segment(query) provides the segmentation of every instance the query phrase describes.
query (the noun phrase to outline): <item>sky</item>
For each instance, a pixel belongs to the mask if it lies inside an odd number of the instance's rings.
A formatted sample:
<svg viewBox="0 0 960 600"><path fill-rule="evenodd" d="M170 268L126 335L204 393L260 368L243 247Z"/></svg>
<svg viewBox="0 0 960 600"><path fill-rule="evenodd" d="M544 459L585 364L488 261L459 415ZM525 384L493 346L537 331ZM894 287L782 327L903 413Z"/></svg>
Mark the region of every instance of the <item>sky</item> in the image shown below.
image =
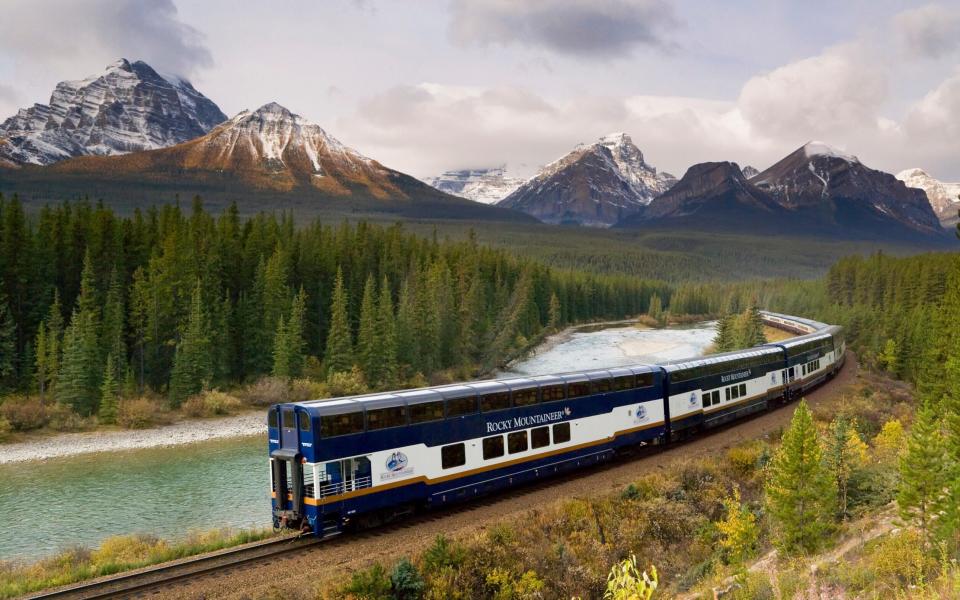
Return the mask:
<svg viewBox="0 0 960 600"><path fill-rule="evenodd" d="M33 102L46 102L57 81L91 76L119 57L146 61L160 71L183 76L230 115L274 101L315 122L344 143L390 167L422 177L453 169L505 166L512 175L527 176L576 147L612 132L627 131L651 165L679 176L695 162L729 160L763 169L813 138L858 156L866 165L892 172L920 166L939 179L960 181L960 2L729 0L322 0L4 0L0 37L0 119Z"/></svg>

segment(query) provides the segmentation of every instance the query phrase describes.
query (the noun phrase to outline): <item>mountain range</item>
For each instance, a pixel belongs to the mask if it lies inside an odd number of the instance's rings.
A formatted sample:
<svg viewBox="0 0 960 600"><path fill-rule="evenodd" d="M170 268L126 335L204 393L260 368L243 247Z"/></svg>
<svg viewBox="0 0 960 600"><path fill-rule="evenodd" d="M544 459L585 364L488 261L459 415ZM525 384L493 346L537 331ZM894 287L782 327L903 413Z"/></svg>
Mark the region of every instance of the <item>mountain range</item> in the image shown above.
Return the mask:
<svg viewBox="0 0 960 600"><path fill-rule="evenodd" d="M642 154L627 133L616 133L604 137L592 144L579 146L563 157L544 167L539 173L502 200L497 205L525 212L547 223L610 226L640 211L656 197L676 182L675 177L666 173L658 173L656 169L645 162Z"/></svg>
<svg viewBox="0 0 960 600"><path fill-rule="evenodd" d="M333 211L340 214L533 222L628 228L672 227L822 234L844 237L939 237L955 212L960 185L939 182L918 168L904 171L898 177L864 166L857 158L817 141L806 144L762 172L730 162L703 163L691 166L680 180L651 166L628 134L616 133L577 147L527 180L509 177L504 167L450 171L424 182L385 166L338 141L318 125L272 102L229 118L185 79L161 74L143 62L120 59L95 76L57 84L48 103L26 107L0 125L0 191L17 192L28 202L49 202L86 194L128 208L200 193L213 206L235 200L248 210L294 208L300 216Z"/></svg>

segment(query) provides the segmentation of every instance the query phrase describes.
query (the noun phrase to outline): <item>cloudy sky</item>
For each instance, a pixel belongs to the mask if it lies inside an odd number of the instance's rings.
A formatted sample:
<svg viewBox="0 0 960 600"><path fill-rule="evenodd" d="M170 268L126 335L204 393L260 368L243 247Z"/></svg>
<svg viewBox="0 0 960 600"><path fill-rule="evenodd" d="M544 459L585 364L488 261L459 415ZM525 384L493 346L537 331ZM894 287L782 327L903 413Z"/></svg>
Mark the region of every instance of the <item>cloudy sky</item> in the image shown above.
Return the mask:
<svg viewBox="0 0 960 600"><path fill-rule="evenodd" d="M34 102L46 102L55 82L92 75L117 58L143 59L160 70L185 76L229 114L274 100L317 122L343 142L388 165L422 177L455 168L478 168L506 163L513 174L526 175L581 143L615 131L628 131L652 165L680 176L694 162L729 159L763 168L810 139L820 139L858 156L868 165L891 171L920 165L941 179L960 180L960 5L954 0L932 3L885 0L726 0L415 0L81 0L4 0L0 39L0 116Z"/></svg>

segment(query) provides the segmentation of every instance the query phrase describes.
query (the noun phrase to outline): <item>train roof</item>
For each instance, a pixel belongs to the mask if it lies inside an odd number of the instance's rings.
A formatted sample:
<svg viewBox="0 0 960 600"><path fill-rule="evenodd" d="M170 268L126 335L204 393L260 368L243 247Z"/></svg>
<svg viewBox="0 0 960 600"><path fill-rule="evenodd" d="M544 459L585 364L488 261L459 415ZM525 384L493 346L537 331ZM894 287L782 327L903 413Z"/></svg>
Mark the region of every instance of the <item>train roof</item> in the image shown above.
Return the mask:
<svg viewBox="0 0 960 600"><path fill-rule="evenodd" d="M776 345L786 348L791 348L813 341L831 338L833 334L833 330L827 329L825 330L790 338L782 341L776 342Z"/></svg>
<svg viewBox="0 0 960 600"><path fill-rule="evenodd" d="M780 348L773 346L763 345L765 346L757 346L749 349L715 354L699 358L694 358L678 359L660 364L667 372L674 372L684 369L720 363L731 359L744 358L752 358L767 355L772 355L781 352Z"/></svg>
<svg viewBox="0 0 960 600"><path fill-rule="evenodd" d="M813 320L770 311L762 310L760 314L779 318L784 320L802 324L812 328L818 331L827 328L828 324Z"/></svg>
<svg viewBox="0 0 960 600"><path fill-rule="evenodd" d="M659 371L656 365L638 364L624 367L546 375L485 380L464 383L368 394L330 399L320 399L297 402L292 404L309 409L312 413L319 415L332 415L393 406L412 405L445 400L521 389L595 380L605 377L614 377Z"/></svg>

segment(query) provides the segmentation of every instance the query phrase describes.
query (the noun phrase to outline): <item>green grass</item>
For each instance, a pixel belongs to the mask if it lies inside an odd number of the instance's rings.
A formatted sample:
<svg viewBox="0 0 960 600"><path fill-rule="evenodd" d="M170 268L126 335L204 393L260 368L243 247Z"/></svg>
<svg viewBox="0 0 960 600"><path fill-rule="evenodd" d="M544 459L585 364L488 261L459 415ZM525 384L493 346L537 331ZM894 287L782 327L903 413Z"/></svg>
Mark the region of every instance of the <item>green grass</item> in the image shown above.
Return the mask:
<svg viewBox="0 0 960 600"><path fill-rule="evenodd" d="M115 536L106 539L99 548L93 550L79 547L67 549L49 558L31 563L15 561L0 561L0 599L11 598L49 588L56 587L222 549L264 539L273 535L271 530L230 531L225 529L189 534L186 539L178 542L170 542L150 536L138 535Z"/></svg>

